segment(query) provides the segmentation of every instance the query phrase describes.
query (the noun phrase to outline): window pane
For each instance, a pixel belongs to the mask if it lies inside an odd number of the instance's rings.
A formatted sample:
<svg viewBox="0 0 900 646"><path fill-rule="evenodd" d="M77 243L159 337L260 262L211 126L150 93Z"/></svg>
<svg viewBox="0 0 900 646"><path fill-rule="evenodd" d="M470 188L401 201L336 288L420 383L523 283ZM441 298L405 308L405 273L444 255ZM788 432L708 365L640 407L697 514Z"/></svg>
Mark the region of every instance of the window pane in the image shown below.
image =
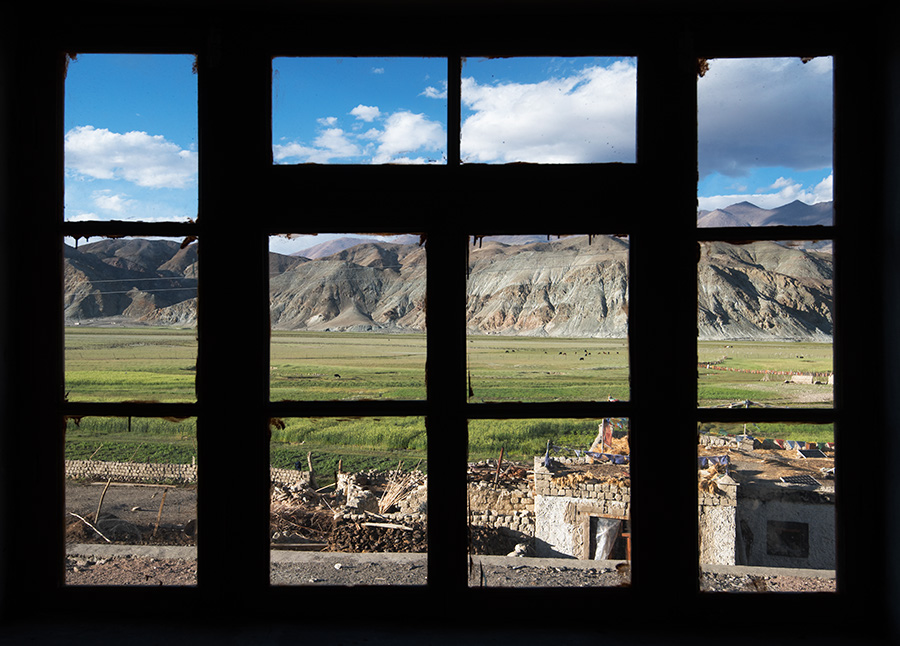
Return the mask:
<svg viewBox="0 0 900 646"><path fill-rule="evenodd" d="M427 491L426 432L424 418L320 418L271 419L272 441L270 453L272 488L271 513L271 583L284 585L424 585L427 579Z"/></svg>
<svg viewBox="0 0 900 646"><path fill-rule="evenodd" d="M467 291L467 352L470 401L592 401L629 398L628 352L628 237L607 236L574 236L548 241L546 236L502 236L475 239L469 251L469 273Z"/></svg>
<svg viewBox="0 0 900 646"><path fill-rule="evenodd" d="M270 396L273 401L287 400L400 399L420 399L425 397L425 307L426 253L418 236L381 237L325 236L270 237L270 309L272 322Z"/></svg>
<svg viewBox="0 0 900 646"><path fill-rule="evenodd" d="M66 459L66 584L73 585L191 585L196 584L197 496L197 465L196 420L192 418L182 420L132 417L122 418L88 417L66 419L65 455Z"/></svg>
<svg viewBox="0 0 900 646"><path fill-rule="evenodd" d="M468 492L470 549L469 558L469 585L473 587L573 587L626 585L630 580L630 477L629 422L625 418L597 420L567 419L469 420Z"/></svg>
<svg viewBox="0 0 900 646"><path fill-rule="evenodd" d="M834 374L832 345L833 325L833 260L829 242L815 244L759 241L740 245L717 242L701 243L701 255L698 267L698 401L701 406L780 406L833 407Z"/></svg>
<svg viewBox="0 0 900 646"><path fill-rule="evenodd" d="M698 454L701 589L705 591L732 592L832 592L836 590L835 505L834 467L835 451L833 427L829 425L803 424L708 424L700 424Z"/></svg>
<svg viewBox="0 0 900 646"><path fill-rule="evenodd" d="M273 156L276 164L447 164L447 65L445 59L409 58L351 58L276 58L273 62Z"/></svg>
<svg viewBox="0 0 900 646"><path fill-rule="evenodd" d="M119 401L130 400L180 402L195 401L197 290L198 264L197 243L184 244L175 240L125 238L100 240L73 246L75 241L67 240L64 249L65 384L69 401Z"/></svg>
<svg viewBox="0 0 900 646"><path fill-rule="evenodd" d="M829 56L805 61L795 58L701 60L701 71L708 66L698 81L698 156L699 162L698 227L800 225L831 225L833 220L832 185L833 93L832 60Z"/></svg>
<svg viewBox="0 0 900 646"><path fill-rule="evenodd" d="M582 57L519 58L467 59L464 63L461 88L462 109L461 156L463 162L496 164L520 162L549 163L635 162L636 158L636 58Z"/></svg>
<svg viewBox="0 0 900 646"><path fill-rule="evenodd" d="M81 54L69 61L66 80L65 137L65 219L69 221L90 220L181 221L197 217L197 81L192 71L194 56L171 55Z"/></svg>

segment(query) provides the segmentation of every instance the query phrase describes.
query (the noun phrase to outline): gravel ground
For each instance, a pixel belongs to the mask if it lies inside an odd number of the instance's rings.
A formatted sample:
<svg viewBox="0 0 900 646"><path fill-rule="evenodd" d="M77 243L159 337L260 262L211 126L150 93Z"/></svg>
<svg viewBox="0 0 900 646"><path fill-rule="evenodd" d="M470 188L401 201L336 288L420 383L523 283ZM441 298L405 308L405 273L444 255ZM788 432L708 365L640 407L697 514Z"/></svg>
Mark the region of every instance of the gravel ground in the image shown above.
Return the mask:
<svg viewBox="0 0 900 646"><path fill-rule="evenodd" d="M270 581L275 585L424 585L427 581L427 555L410 553L378 554L321 553L274 551ZM159 558L164 551L158 550L151 556L112 555L121 546L73 545L66 563L66 583L72 585L194 585L196 581L196 560L187 557L191 552L180 552L182 558ZM611 587L629 584L627 566L613 562L598 564L567 560L488 557L477 560L470 571L470 586L505 587ZM825 578L776 574L771 570L752 568L751 573L733 572L703 573L700 590L734 592L782 591L787 592L835 592L835 580L826 573Z"/></svg>
<svg viewBox="0 0 900 646"><path fill-rule="evenodd" d="M158 545L107 545L103 543L81 544L86 540L101 540L81 521L68 515L69 556L66 562L66 583L72 585L196 585L196 560L193 556L191 522L196 516L196 487L111 486L104 497L103 511L142 530L146 544L149 529L160 519L158 543L179 544L185 547L162 547ZM271 580L274 585L423 585L427 582L427 557L422 553L361 554L330 552L294 552L287 550L273 550ZM476 563L470 570L470 585L494 587L576 587L619 586L628 584L627 567L616 568L616 562L597 563L571 560L494 557L475 557ZM700 588L704 591L754 592L758 591L835 592L834 573L822 572L820 578L810 577L808 572L759 568L711 568L701 576ZM66 510L84 516L95 513L103 485L67 482Z"/></svg>

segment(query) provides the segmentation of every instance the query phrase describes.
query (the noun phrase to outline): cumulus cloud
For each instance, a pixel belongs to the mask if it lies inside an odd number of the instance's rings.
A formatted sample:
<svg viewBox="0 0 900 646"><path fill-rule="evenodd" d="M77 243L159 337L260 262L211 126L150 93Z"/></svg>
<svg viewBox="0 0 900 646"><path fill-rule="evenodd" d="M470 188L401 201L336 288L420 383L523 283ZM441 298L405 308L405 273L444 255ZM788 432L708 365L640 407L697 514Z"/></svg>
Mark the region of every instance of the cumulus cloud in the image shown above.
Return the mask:
<svg viewBox="0 0 900 646"><path fill-rule="evenodd" d="M335 163L416 164L437 163L446 147L446 133L443 125L425 115L403 110L385 114L378 107L360 104L348 113L366 124L377 120L381 126L356 131L355 127L349 131L336 127L326 128L319 132L311 144L292 142L273 146L274 159L278 162ZM337 122L328 122L334 126Z"/></svg>
<svg viewBox="0 0 900 646"><path fill-rule="evenodd" d="M197 153L186 150L160 136L137 131L117 133L87 125L73 128L65 136L65 165L70 172L96 179L115 179L128 181L142 187L155 188L187 188L195 181L197 170Z"/></svg>
<svg viewBox="0 0 900 646"><path fill-rule="evenodd" d="M393 162L398 163L424 163L425 159L421 157L411 158L407 155L416 151L438 151L443 150L446 144L446 135L443 126L439 123L429 119L423 114L416 114L406 111L392 113L386 120L384 129L377 139L379 143L377 152L373 161L377 163Z"/></svg>
<svg viewBox="0 0 900 646"><path fill-rule="evenodd" d="M780 177L769 186L752 193L744 193L698 197L698 209L709 211L746 201L765 209L772 209L796 201L813 204L832 200L833 173L829 175L813 187L806 187L790 178Z"/></svg>
<svg viewBox="0 0 900 646"><path fill-rule="evenodd" d="M275 161L282 161L288 159L298 159L304 162L313 163L329 163L335 160L340 160L358 156L362 152L359 146L352 141L347 133L340 128L327 128L315 138L312 147L300 143L294 142L282 145L276 145L272 148Z"/></svg>
<svg viewBox="0 0 900 646"><path fill-rule="evenodd" d="M104 211L116 214L124 213L135 204L135 201L122 194L117 194L108 189L96 191L92 194L93 203L99 208Z"/></svg>
<svg viewBox="0 0 900 646"><path fill-rule="evenodd" d="M501 163L517 161L544 163L581 163L585 162L634 161L636 126L636 65L630 61L618 61L607 67L592 66L570 75L532 83L483 84L470 77L462 79L462 100L465 108L471 111L462 124L461 152L464 160L479 163Z"/></svg>
<svg viewBox="0 0 900 646"><path fill-rule="evenodd" d="M351 110L350 114L356 117L356 118L365 122L371 122L378 118L381 114L379 108L376 106L368 106L361 104Z"/></svg>
<svg viewBox="0 0 900 646"><path fill-rule="evenodd" d="M754 167L787 167L805 170L827 167L832 164L832 89L832 60L826 57L814 59L805 64L796 58L758 59L713 59L708 71L698 82L698 153L701 178L716 172L732 177L741 177Z"/></svg>
<svg viewBox="0 0 900 646"><path fill-rule="evenodd" d="M430 86L426 87L424 91L420 95L428 98L439 99L446 99L448 95L447 92L447 84L445 80L442 84L442 89L435 88L434 86Z"/></svg>

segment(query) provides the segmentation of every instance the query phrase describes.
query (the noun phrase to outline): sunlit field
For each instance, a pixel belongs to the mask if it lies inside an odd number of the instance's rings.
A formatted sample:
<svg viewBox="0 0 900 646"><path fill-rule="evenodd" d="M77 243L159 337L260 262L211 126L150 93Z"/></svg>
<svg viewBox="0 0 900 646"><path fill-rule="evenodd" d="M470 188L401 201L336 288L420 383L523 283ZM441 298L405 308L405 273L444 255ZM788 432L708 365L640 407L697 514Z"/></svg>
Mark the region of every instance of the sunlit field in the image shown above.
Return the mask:
<svg viewBox="0 0 900 646"><path fill-rule="evenodd" d="M475 336L467 338L467 382L460 384L473 404L484 402L602 401L629 398L628 345L625 339L557 339L499 336ZM273 332L270 365L270 400L292 400L425 399L426 335ZM72 328L66 329L66 390L70 401L103 402L135 400L169 402L195 401L196 331L155 328ZM705 407L728 406L832 407L834 387L826 382L833 365L830 343L699 342L698 347L698 404ZM315 468L331 473L341 459L345 469L395 467L401 459L405 468L427 468L425 421L420 418L352 419L294 419L278 420L272 427L271 461L274 466L292 468L311 453ZM129 427L127 419L69 421L67 435L67 457L113 460L189 462L196 457L195 424L133 418ZM502 447L509 459L528 459L542 452L548 441L586 449L597 432L597 420L472 420L468 429L470 459L496 457ZM766 430L771 434L810 441L831 436L831 429L793 427ZM785 383L783 371L822 375L820 384ZM673 371L660 364L660 386Z"/></svg>
<svg viewBox="0 0 900 646"><path fill-rule="evenodd" d="M197 347L196 330L168 328L133 328L67 327L65 331L65 389L69 401L90 402L103 402L136 400L162 402L195 402L195 376Z"/></svg>
<svg viewBox="0 0 900 646"><path fill-rule="evenodd" d="M270 397L271 401L301 400L395 399L410 400L425 398L425 378L426 338L424 334L410 334L390 335L382 334L272 331L270 351Z"/></svg>
<svg viewBox="0 0 900 646"><path fill-rule="evenodd" d="M749 401L751 406L794 407L833 407L833 385L829 383L829 376L833 371L833 352L831 343L700 341L698 345L698 404L702 407L724 406ZM789 373L812 376L811 383L796 383L802 380Z"/></svg>
<svg viewBox="0 0 900 646"><path fill-rule="evenodd" d="M624 400L629 398L628 345L626 339L570 339L500 336L472 336L467 339L467 362L469 374L469 402L507 401L538 402L551 401L606 401L610 398Z"/></svg>

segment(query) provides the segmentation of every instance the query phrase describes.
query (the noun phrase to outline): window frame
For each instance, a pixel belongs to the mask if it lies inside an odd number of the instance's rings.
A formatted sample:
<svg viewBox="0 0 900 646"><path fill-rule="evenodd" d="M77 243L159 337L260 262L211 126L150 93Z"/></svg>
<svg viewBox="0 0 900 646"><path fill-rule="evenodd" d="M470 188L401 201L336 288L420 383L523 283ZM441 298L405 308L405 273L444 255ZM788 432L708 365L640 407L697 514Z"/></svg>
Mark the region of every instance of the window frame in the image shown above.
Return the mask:
<svg viewBox="0 0 900 646"><path fill-rule="evenodd" d="M766 238L766 230L696 230L696 60L726 56L832 55L835 62L835 221L827 236L835 246L835 371L842 375L885 374L883 358L861 357L851 339L871 337L864 300L856 287L868 260L879 288L885 260L866 252L866 236L883 225L882 198L857 160L885 117L880 108L880 65L852 49L852 36L863 27L848 4L813 19L799 5L779 6L785 25L772 28L756 2L712 10L658 9L649 17L633 9L566 1L581 20L573 26L569 12L535 3L514 17L492 2L474 22L466 3L412 7L401 2L367 8L348 1L295 9L263 3L265 10L218 16L163 6L141 16L138 9L87 1L75 19L25 14L34 21L6 46L3 70L16 101L5 100L4 142L21 165L7 171L3 232L11 239L29 239L56 250L65 236L82 233L134 235L191 234L202 242L197 401L191 404L77 404L63 401L62 255L29 274L10 280L28 253L10 242L3 263L5 296L34 306L28 325L6 312L3 321L7 352L4 431L0 448L3 509L22 518L29 502L12 493L24 484L51 509L64 509L63 450L60 433L15 434L12 428L59 428L64 414L196 416L198 423L199 518L204 529L198 543L198 585L192 588L134 589L64 587L62 513L37 519L37 539L2 528L2 589L6 611L21 617L72 617L97 607L125 612L139 603L164 604L187 622L220 616L224 608L243 619L284 621L273 609L290 602L315 609L321 621L342 618L346 602L365 602L373 616L386 617L395 607L415 607L421 622L446 621L445 608L493 606L500 617L525 607L572 609L576 615L610 603L629 625L642 627L648 606L662 626L694 628L673 598L698 602L695 440L697 421L834 421L837 441L838 586L837 595L704 595L704 623L727 625L727 616L765 613L773 625L793 626L795 616L825 615L846 626L854 616L874 616L879 627L886 622L887 574L871 565L887 558L883 492L851 476L865 471L868 455L849 438L855 424L865 424L875 441L888 441L883 422L884 389L844 378L836 380L834 410L698 410L695 379L679 379L663 394L650 376L659 361L681 366L688 376L696 365L696 244L707 236ZM271 162L271 58L283 55L405 55L445 57L456 76L462 55L591 54L638 56L638 162L632 165L502 166L458 165L459 141L449 136L447 166L421 168L311 167L274 166ZM571 197L568 207L595 210L599 194L605 209L589 222L597 232L630 235L630 401L617 403L469 404L465 401L465 245L468 234L532 233L535 225L511 220L499 207L512 195L524 207L554 204L552 186L571 181L586 188ZM268 402L268 234L312 228L289 213L307 184L348 210L377 201L376 212L347 218L346 231L366 230L380 217L378 230L423 231L428 237L428 293L442 296L428 299L428 399L423 402ZM633 428L632 501L633 585L615 589L469 589L465 573L465 421L470 418L535 418L628 416ZM290 588L269 586L268 418L333 415L425 415L429 434L429 583L424 589ZM66 52L196 53L199 89L200 210L197 223L181 225L63 223L62 87ZM664 222L638 223L623 206L648 185L671 198L673 216ZM242 343L232 345L214 324L230 311L230 294L236 289L251 296L236 322L245 332ZM235 286L216 281L230 266L236 228L247 246L247 268ZM255 475L227 502L214 491L232 481L236 457ZM670 334L686 343L669 344L650 323L650 310L662 306L673 313ZM20 338L44 338L51 365L35 366ZM448 133L459 126L459 88L449 83ZM851 201L877 215L871 228L840 210ZM662 453L650 431L665 424L679 441ZM423 227L420 204L436 191L446 197ZM624 20L623 27L598 43L596 25L610 19ZM654 258L668 249L671 261L662 290ZM485 210L471 224L459 217L475 196ZM338 37L326 27L339 16L349 21L347 32ZM36 453L42 458L34 468L12 457ZM246 519L238 528L228 518L236 506ZM436 19L443 22L437 36L424 36ZM873 521L878 532L851 531ZM548 33L539 44L520 35ZM884 471L872 476L876 485L887 483ZM236 372L245 377L231 383L222 376ZM351 181L357 192L339 190ZM179 26L160 33L160 24ZM373 21L385 29L373 35Z"/></svg>

